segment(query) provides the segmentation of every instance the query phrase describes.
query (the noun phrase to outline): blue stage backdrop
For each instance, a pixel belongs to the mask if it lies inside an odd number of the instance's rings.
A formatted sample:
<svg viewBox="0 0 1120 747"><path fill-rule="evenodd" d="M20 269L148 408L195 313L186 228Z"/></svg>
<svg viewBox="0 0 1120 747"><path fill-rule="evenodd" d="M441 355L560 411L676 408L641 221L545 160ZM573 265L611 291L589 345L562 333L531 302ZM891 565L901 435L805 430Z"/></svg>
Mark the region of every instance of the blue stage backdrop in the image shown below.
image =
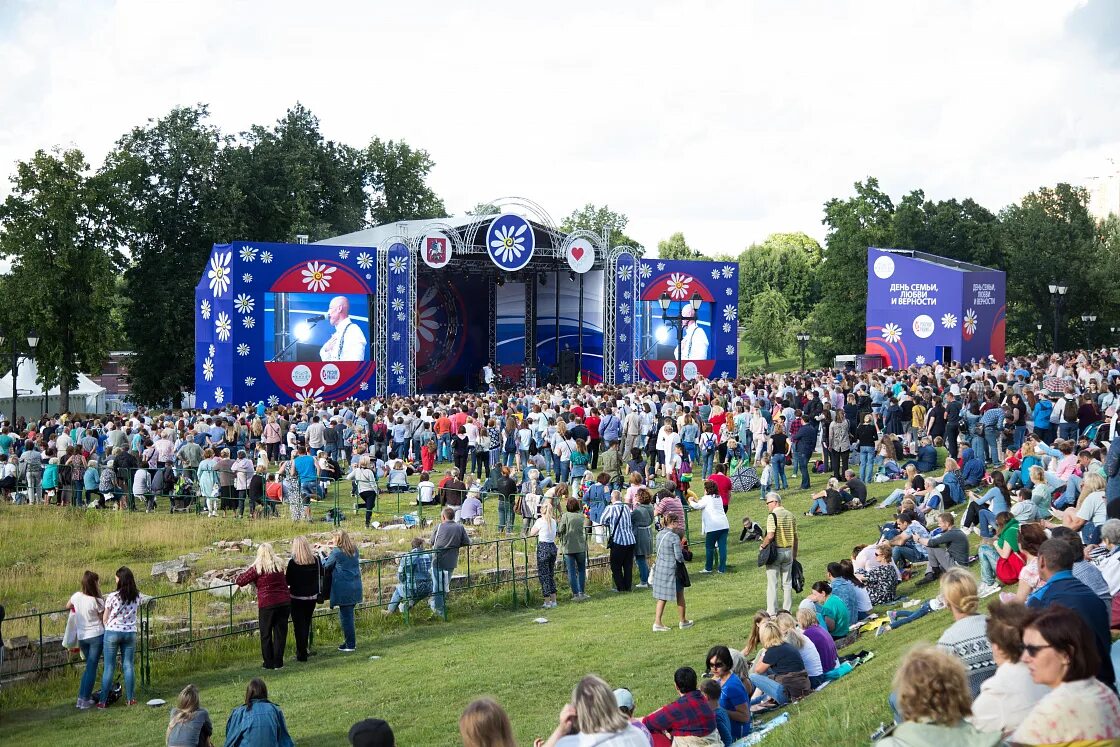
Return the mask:
<svg viewBox="0 0 1120 747"><path fill-rule="evenodd" d="M663 293L668 293L671 301L668 311L670 315L679 315L695 293L699 293L702 303L693 320L686 323L682 336L680 356L684 377L726 378L736 376L738 355L738 264L702 261L643 259L638 264L640 303L636 305L635 327L633 333L637 335L637 351L641 378L649 380L670 380L677 376L678 327L663 320L659 299Z"/></svg>
<svg viewBox="0 0 1120 747"><path fill-rule="evenodd" d="M583 348L582 378L585 383L601 382L603 375L603 296L605 276L603 270L593 270L584 274L584 311L582 328L579 322L579 279L571 280L566 272L545 274L545 285L537 289L537 312L536 335L538 361L548 370L557 366L556 294L559 287L559 346L561 353L565 350L578 351L582 334Z"/></svg>
<svg viewBox="0 0 1120 747"><path fill-rule="evenodd" d="M885 365L897 369L941 361L971 361L993 356L1001 362L1005 356L1005 273L920 252L868 248L868 287L865 353L881 356Z"/></svg>
<svg viewBox="0 0 1120 747"><path fill-rule="evenodd" d="M195 292L196 401L203 409L231 403L276 403L298 400L331 400L372 394L374 371L370 346L376 266L374 252L347 247L242 242L215 246Z"/></svg>

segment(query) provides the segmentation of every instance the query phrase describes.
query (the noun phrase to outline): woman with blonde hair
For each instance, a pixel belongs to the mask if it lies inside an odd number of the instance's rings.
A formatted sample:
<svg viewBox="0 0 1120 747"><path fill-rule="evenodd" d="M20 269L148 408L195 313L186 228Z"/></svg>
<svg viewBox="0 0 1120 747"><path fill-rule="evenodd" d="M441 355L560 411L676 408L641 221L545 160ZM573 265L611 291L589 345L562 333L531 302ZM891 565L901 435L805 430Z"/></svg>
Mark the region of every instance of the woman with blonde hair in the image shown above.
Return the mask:
<svg viewBox="0 0 1120 747"><path fill-rule="evenodd" d="M322 588L322 568L319 558L314 553L306 537L300 535L292 541L292 557L288 562L285 574L291 598L291 616L297 651L297 661L304 662L308 660L308 650L311 619Z"/></svg>
<svg viewBox="0 0 1120 747"><path fill-rule="evenodd" d="M754 662L749 678L756 691L751 702L752 706L761 703L768 697L780 706L799 699L811 691L811 685L799 651L786 640L776 619L763 621L759 628L759 636L763 650Z"/></svg>
<svg viewBox="0 0 1120 747"><path fill-rule="evenodd" d="M741 652L745 657L750 658L754 653L760 642L760 637L759 630L761 625L770 619L769 613L765 610L760 610L755 613L752 623L752 627L747 642Z"/></svg>
<svg viewBox="0 0 1120 747"><path fill-rule="evenodd" d="M1063 525L1080 533L1085 544L1100 544L1100 530L1108 519L1105 477L1098 472L1092 471L1087 474L1082 483L1080 493L1075 507L1069 507L1061 511L1055 509L1051 510L1055 517L1060 519Z"/></svg>
<svg viewBox="0 0 1120 747"><path fill-rule="evenodd" d="M588 674L582 678L573 690L570 702L563 707L557 727L546 741L536 740L534 744L540 747L587 747L591 745L598 747L648 747L650 739L632 724L625 713L620 710L619 704L609 684L594 674Z"/></svg>
<svg viewBox="0 0 1120 747"><path fill-rule="evenodd" d="M534 536L538 537L536 554L538 575L544 600L543 608L548 609L556 607L555 567L557 556L556 536L557 532L557 526L551 502L543 501L539 507L540 515L535 521L528 533L530 537Z"/></svg>
<svg viewBox="0 0 1120 747"><path fill-rule="evenodd" d="M500 705L492 698L478 698L467 705L459 720L459 730L464 747L517 747L508 716Z"/></svg>
<svg viewBox="0 0 1120 747"><path fill-rule="evenodd" d="M369 528L378 493L376 475L371 468L372 464L369 455L362 455L348 477L353 483L356 491L365 508L365 527Z"/></svg>
<svg viewBox="0 0 1120 747"><path fill-rule="evenodd" d="M243 587L251 583L257 586L257 595L259 630L264 669L281 669L283 665L291 598L285 573L285 565L275 552L272 545L268 542L259 544L254 564L237 576L235 582L238 587Z"/></svg>
<svg viewBox="0 0 1120 747"><path fill-rule="evenodd" d="M796 619L788 611L782 610L774 618L786 642L798 650L800 655L811 685L815 689L824 681L822 664L819 653L814 645L800 630Z"/></svg>
<svg viewBox="0 0 1120 747"><path fill-rule="evenodd" d="M893 688L903 722L894 728L893 733L876 744L882 747L913 747L917 745L931 745L966 744L974 747L1002 744L1002 736L998 733L981 733L964 720L971 715L971 700L966 672L959 659L936 648L922 647L910 651L904 658L894 678Z"/></svg>
<svg viewBox="0 0 1120 747"><path fill-rule="evenodd" d="M358 548L344 529L338 529L333 532L331 542L333 549L323 565L324 572L332 572L330 596L330 607L339 609L339 618L344 640L337 650L343 652L352 652L356 650L354 611L356 605L362 601L363 591Z"/></svg>
<svg viewBox="0 0 1120 747"><path fill-rule="evenodd" d="M210 738L213 732L213 727L208 712L200 706L200 698L198 688L193 684L188 684L180 693L174 706L171 710L169 725L166 734L166 747L205 747L211 744Z"/></svg>

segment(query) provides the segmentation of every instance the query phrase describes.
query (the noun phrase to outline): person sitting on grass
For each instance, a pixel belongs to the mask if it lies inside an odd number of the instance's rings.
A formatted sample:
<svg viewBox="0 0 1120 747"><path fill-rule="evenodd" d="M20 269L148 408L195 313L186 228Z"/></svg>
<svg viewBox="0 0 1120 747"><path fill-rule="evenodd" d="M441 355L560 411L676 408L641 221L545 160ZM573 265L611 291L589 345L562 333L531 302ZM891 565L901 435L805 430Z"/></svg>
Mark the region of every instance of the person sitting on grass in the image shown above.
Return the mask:
<svg viewBox="0 0 1120 747"><path fill-rule="evenodd" d="M629 716L620 708L616 694L605 681L592 673L583 677L573 690L570 702L563 707L557 727L547 740L535 740L536 747L588 747L601 745L605 747L649 747L650 736L632 724ZM479 743L479 747L490 747L490 743Z"/></svg>
<svg viewBox="0 0 1120 747"><path fill-rule="evenodd" d="M201 708L198 688L193 684L187 684L180 693L172 710L166 736L167 747L198 747L202 745L210 745L210 738L213 732L212 722L206 709Z"/></svg>
<svg viewBox="0 0 1120 747"><path fill-rule="evenodd" d="M809 598L817 608L818 619L821 625L831 636L834 641L845 638L850 633L850 619L847 607L844 602L832 594L832 586L826 581L819 581L813 584Z"/></svg>
<svg viewBox="0 0 1120 747"><path fill-rule="evenodd" d="M914 540L927 550L929 562L928 570L924 578L918 581L919 586L935 581L945 570L955 567L968 565L969 547L967 534L954 527L955 518L950 512L942 512L938 517L938 525L941 531L937 536L919 537Z"/></svg>
<svg viewBox="0 0 1120 747"><path fill-rule="evenodd" d="M748 516L744 516L742 523L742 528L739 540L740 542L749 541L760 541L764 535L762 527Z"/></svg>
<svg viewBox="0 0 1120 747"><path fill-rule="evenodd" d="M268 699L267 685L259 678L253 678L248 684L243 705L239 706L232 711L227 721L225 732L226 736L226 747L231 747L244 745L254 747L294 747L294 743L288 731L282 710Z"/></svg>
<svg viewBox="0 0 1120 747"><path fill-rule="evenodd" d="M649 731L639 718L635 718L634 714L636 707L632 693L628 689L622 688L617 688L613 693L620 712L629 720L629 724L643 734L647 739L649 744L652 744L653 738Z"/></svg>
<svg viewBox="0 0 1120 747"><path fill-rule="evenodd" d="M739 677L732 670L732 656L728 647L720 645L710 648L707 657L707 666L713 681L719 684L719 692L716 709L718 723L721 713L726 716L731 739L723 741L728 744L750 733L751 727L750 697L746 687Z"/></svg>
<svg viewBox="0 0 1120 747"><path fill-rule="evenodd" d="M834 641L829 633L820 626L817 614L811 606L799 606L796 615L797 621L802 633L816 648L821 665L822 671L826 673L839 666L838 652Z"/></svg>
<svg viewBox="0 0 1120 747"><path fill-rule="evenodd" d="M1003 742L1000 733L982 733L964 720L971 715L971 699L968 689L966 673L960 661L950 655L931 647L912 649L904 658L894 678L893 685L902 721L883 739L875 743L880 747L913 747L917 745L968 745L972 747L994 747Z"/></svg>
<svg viewBox="0 0 1120 747"><path fill-rule="evenodd" d="M845 502L839 487L839 480L834 477L829 477L825 490L819 491L810 496L813 500L810 510L806 512L805 516L824 515L835 515L841 512L845 506Z"/></svg>
<svg viewBox="0 0 1120 747"><path fill-rule="evenodd" d="M694 744L713 744L719 739L715 713L707 699L697 688L697 673L690 667L680 667L674 674L674 683L680 697L642 719L643 723L654 736L661 735L671 741L677 737L695 738Z"/></svg>
<svg viewBox="0 0 1120 747"><path fill-rule="evenodd" d="M491 698L479 698L468 704L459 718L459 731L464 747L516 747L509 718L501 705Z"/></svg>
<svg viewBox="0 0 1120 747"><path fill-rule="evenodd" d="M875 553L875 563L870 565L860 573L856 574L862 581L873 606L891 603L897 598L897 586L901 578L901 573L892 560L892 548L886 543L873 546Z"/></svg>
<svg viewBox="0 0 1120 747"><path fill-rule="evenodd" d="M752 710L762 711L798 700L811 691L811 685L799 650L786 641L777 620L771 618L760 625L760 637L763 650L753 665L749 679L755 689L751 699Z"/></svg>
<svg viewBox="0 0 1120 747"><path fill-rule="evenodd" d="M355 723L350 729L347 736L349 743L352 747L395 747L395 736L389 724L382 719L370 718Z"/></svg>
<svg viewBox="0 0 1120 747"><path fill-rule="evenodd" d="M723 745L731 745L735 740L731 735L731 721L727 711L720 706L720 700L722 693L722 687L717 679L704 679L700 684L700 690L714 711L716 718L716 728Z"/></svg>

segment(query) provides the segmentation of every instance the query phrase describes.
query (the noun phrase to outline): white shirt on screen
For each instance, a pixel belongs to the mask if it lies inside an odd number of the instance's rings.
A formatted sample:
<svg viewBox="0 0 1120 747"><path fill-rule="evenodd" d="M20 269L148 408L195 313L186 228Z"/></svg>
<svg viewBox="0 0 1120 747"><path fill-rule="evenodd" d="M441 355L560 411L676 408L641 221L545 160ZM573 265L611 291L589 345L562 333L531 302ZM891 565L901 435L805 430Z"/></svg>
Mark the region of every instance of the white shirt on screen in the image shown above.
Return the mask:
<svg viewBox="0 0 1120 747"><path fill-rule="evenodd" d="M322 361L365 361L368 347L366 338L360 327L351 321L349 317L343 317L335 326L335 331L321 349L320 356Z"/></svg>
<svg viewBox="0 0 1120 747"><path fill-rule="evenodd" d="M709 360L709 341L706 333L697 324L693 323L686 328L680 344L680 360Z"/></svg>

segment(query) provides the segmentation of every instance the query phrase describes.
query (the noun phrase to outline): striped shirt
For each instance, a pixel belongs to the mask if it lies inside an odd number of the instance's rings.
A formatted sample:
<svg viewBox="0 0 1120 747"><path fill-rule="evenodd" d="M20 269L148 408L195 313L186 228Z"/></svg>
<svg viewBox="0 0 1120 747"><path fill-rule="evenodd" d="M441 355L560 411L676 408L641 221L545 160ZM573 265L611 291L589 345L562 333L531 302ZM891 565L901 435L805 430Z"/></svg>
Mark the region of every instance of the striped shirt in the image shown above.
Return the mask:
<svg viewBox="0 0 1120 747"><path fill-rule="evenodd" d="M768 533L774 532L777 548L792 548L796 535L796 524L793 514L782 506L778 506L767 518L766 527Z"/></svg>
<svg viewBox="0 0 1120 747"><path fill-rule="evenodd" d="M609 528L611 541L616 545L627 546L636 544L636 540L631 519L631 509L624 503L610 503L604 510L599 521Z"/></svg>

